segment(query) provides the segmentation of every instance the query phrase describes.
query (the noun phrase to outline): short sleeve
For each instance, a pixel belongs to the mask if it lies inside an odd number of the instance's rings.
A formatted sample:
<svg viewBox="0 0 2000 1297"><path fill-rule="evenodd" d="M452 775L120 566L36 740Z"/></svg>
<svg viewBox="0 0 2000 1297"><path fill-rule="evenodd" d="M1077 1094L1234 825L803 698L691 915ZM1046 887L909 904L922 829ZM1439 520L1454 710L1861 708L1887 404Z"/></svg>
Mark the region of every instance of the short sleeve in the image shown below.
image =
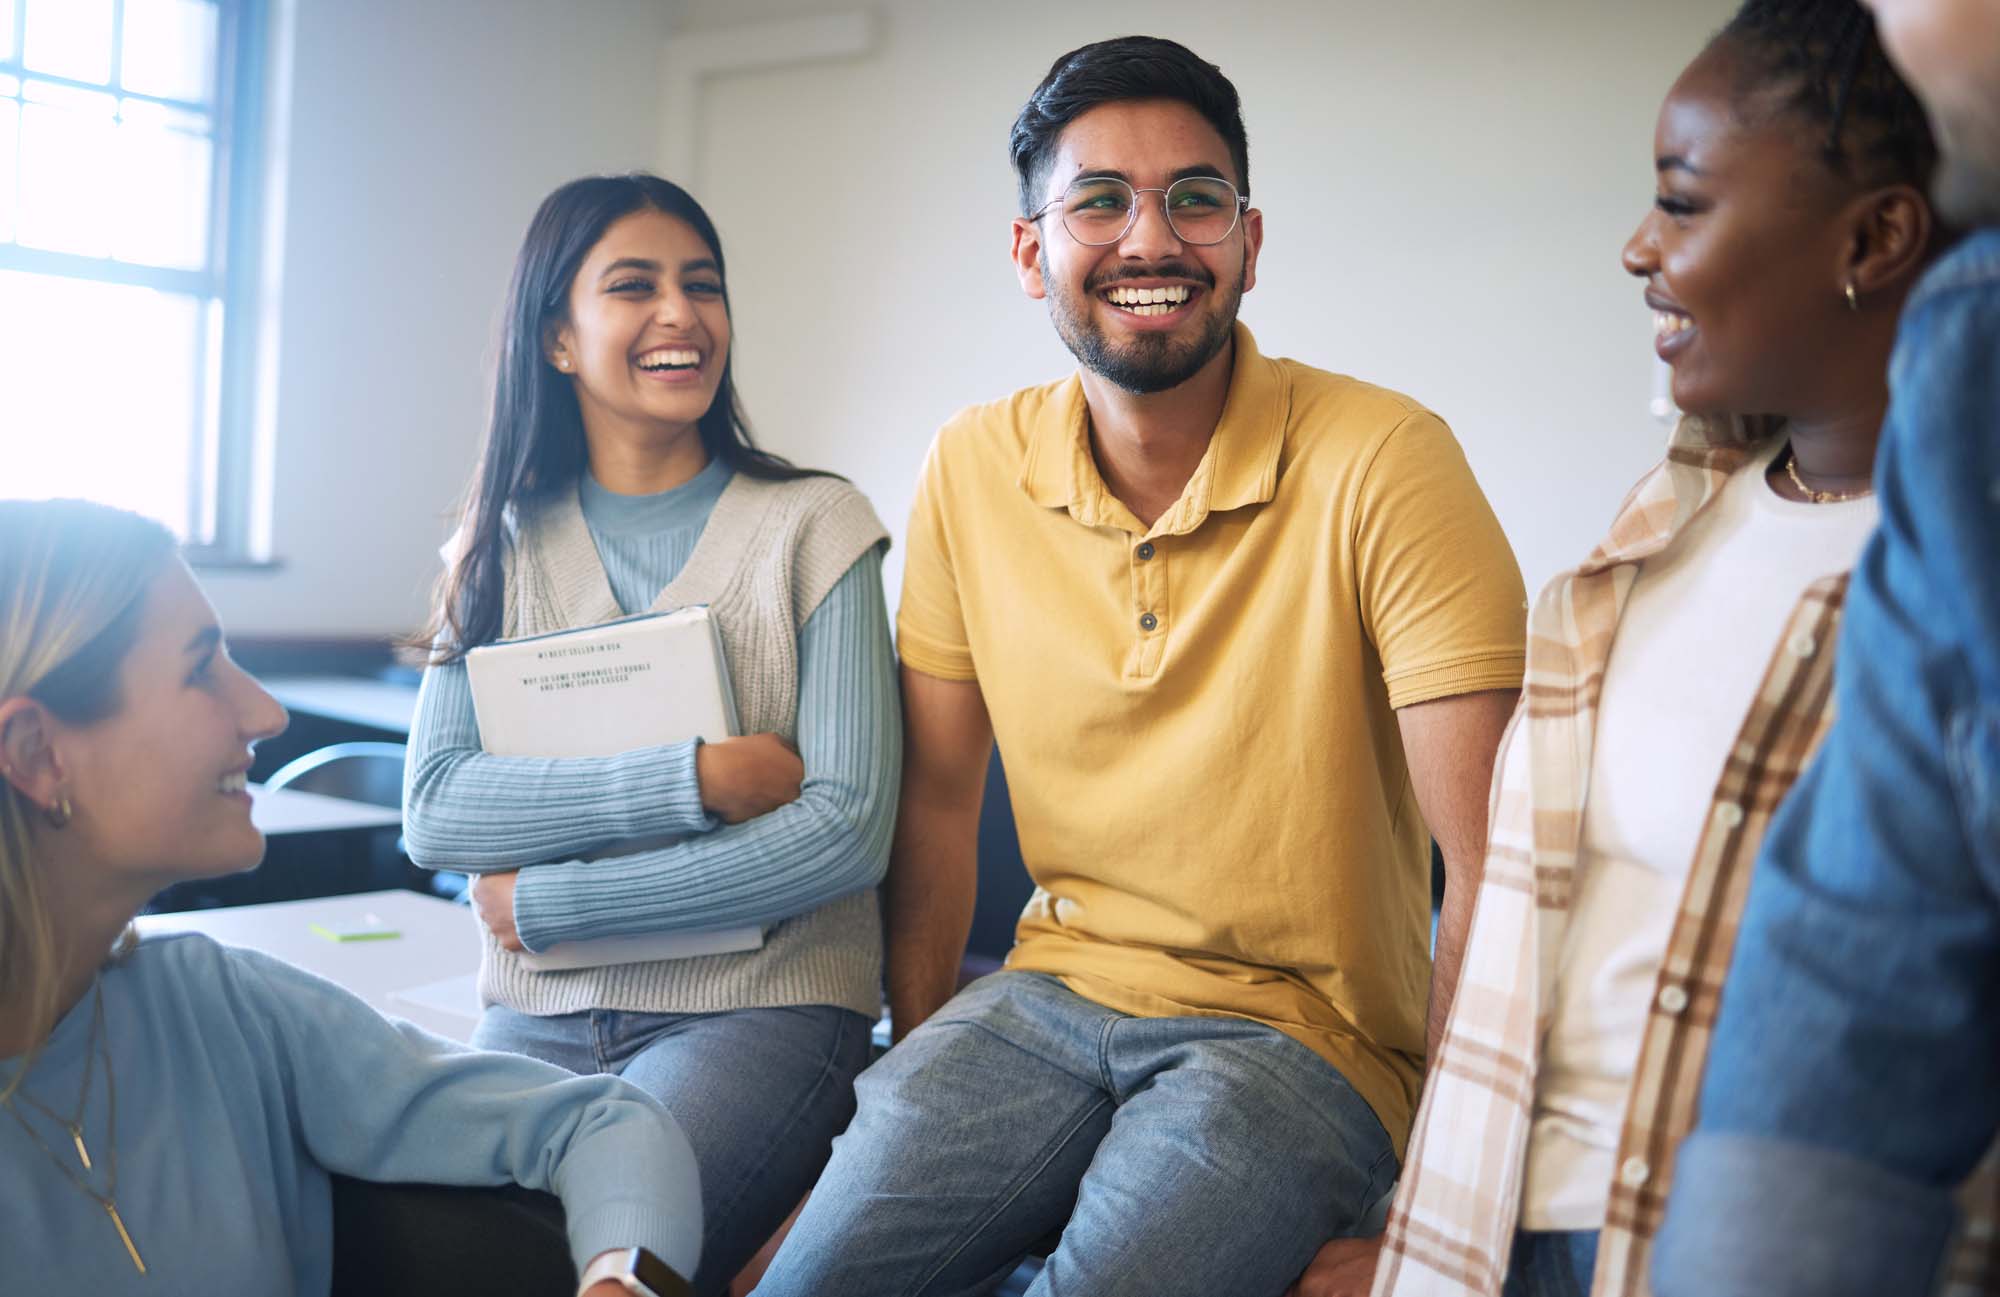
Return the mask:
<svg viewBox="0 0 2000 1297"><path fill-rule="evenodd" d="M1524 669L1527 608L1523 581L1509 543L1451 431L1435 416L1421 410L1404 417L1383 440L1357 487L1352 544L1362 623L1380 658L1392 708L1465 693L1520 687Z"/></svg>
<svg viewBox="0 0 2000 1297"><path fill-rule="evenodd" d="M902 591L897 620L899 656L905 665L926 675L953 681L968 681L977 678L958 589L952 540L946 521L953 516L948 473L945 468L942 436L927 455L911 512Z"/></svg>

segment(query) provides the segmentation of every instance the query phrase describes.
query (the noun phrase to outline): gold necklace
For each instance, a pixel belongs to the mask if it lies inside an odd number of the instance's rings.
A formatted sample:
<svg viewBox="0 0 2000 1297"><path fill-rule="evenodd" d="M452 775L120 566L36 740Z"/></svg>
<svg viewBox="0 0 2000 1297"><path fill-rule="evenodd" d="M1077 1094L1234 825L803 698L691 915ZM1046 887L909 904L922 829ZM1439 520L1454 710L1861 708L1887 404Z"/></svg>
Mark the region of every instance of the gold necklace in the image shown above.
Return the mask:
<svg viewBox="0 0 2000 1297"><path fill-rule="evenodd" d="M69 1135L83 1170L90 1171L94 1168L83 1135L82 1121L90 1092L103 1022L101 997L100 993L94 995L93 1018L86 1046L86 1063L75 1110L72 1116L65 1118L27 1092L24 1086L18 1086L6 1097L9 1104L17 1098L26 1102Z"/></svg>
<svg viewBox="0 0 2000 1297"><path fill-rule="evenodd" d="M1858 491L1843 493L1817 490L1804 483L1796 469L1796 449L1788 445L1786 453L1785 469L1792 482L1813 504L1844 502L1872 494L1872 487Z"/></svg>
<svg viewBox="0 0 2000 1297"><path fill-rule="evenodd" d="M1 1100L15 1120L71 1184L105 1211L139 1274L148 1271L116 1206L117 1170L116 1126L117 1122L115 1079L109 1045L104 1035L101 979L93 985L93 1021L87 1049L85 1073L74 1118L66 1120L18 1086ZM41 1137L12 1101L18 1096L69 1134L84 1172L95 1170L83 1137L82 1121L87 1105L95 1058L102 1052L107 1090L107 1140L105 1192L99 1193Z"/></svg>

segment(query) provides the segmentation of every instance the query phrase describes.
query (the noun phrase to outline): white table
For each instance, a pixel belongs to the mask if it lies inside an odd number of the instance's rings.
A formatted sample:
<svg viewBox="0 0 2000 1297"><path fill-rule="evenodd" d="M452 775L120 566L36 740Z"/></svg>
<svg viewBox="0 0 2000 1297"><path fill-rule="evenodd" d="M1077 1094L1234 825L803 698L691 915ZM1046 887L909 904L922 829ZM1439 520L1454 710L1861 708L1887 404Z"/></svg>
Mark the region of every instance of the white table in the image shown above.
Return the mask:
<svg viewBox="0 0 2000 1297"><path fill-rule="evenodd" d="M271 676L260 681L289 710L374 729L406 735L410 732L418 694L418 686L364 678L329 676Z"/></svg>
<svg viewBox="0 0 2000 1297"><path fill-rule="evenodd" d="M340 984L385 1014L406 1018L431 1031L461 1041L469 1039L479 1011L473 984L481 954L475 918L467 908L414 892L393 890L265 904L141 916L135 922L141 934L200 931L223 943L258 950ZM314 923L338 929L367 926L372 915L377 927L395 931L398 936L338 942L314 932Z"/></svg>
<svg viewBox="0 0 2000 1297"><path fill-rule="evenodd" d="M401 822L401 810L291 788L269 789L260 784L252 784L247 788L252 798L252 823L267 835L286 835L397 827Z"/></svg>

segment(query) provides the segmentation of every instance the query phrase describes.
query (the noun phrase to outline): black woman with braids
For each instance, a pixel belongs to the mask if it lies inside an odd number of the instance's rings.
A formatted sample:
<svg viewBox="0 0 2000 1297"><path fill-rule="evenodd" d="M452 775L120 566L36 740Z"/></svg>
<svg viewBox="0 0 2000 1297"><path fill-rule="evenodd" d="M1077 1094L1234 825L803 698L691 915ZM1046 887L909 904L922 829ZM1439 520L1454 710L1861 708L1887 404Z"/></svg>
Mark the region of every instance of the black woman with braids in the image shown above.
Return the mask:
<svg viewBox="0 0 2000 1297"><path fill-rule="evenodd" d="M1853 0L1751 0L1685 70L1664 99L1653 144L1658 193L1622 256L1641 285L1682 416L1662 462L1633 488L1595 552L1547 586L1532 609L1524 702L1500 749L1484 873L1450 1021L1432 1065L1385 1235L1328 1244L1291 1291L1300 1297L1373 1292L1379 1297L1636 1297L1648 1293L1647 1267L1681 1142L1696 1116L1702 1067L1746 888L1766 825L1830 724L1829 686L1845 578L1877 521L1870 472L1888 399L1887 366L1902 299L1948 238L1925 196L1937 155L1922 109L1885 58L1868 12Z"/></svg>

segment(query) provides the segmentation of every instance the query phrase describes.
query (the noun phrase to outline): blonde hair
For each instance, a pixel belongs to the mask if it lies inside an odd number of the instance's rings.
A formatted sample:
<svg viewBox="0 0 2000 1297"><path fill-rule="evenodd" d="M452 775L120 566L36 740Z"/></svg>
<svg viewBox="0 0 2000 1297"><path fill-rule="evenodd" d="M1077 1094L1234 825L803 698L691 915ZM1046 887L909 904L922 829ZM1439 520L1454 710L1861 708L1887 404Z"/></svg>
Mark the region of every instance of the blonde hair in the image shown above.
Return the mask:
<svg viewBox="0 0 2000 1297"><path fill-rule="evenodd" d="M135 639L144 596L175 547L173 535L157 523L134 514L82 501L0 501L0 700L29 697L69 724L89 724L119 710L118 669ZM33 851L33 822L43 809L0 779L0 985L26 1014L26 1058L36 1053L55 1025L62 954ZM4 1088L18 1084L25 1067Z"/></svg>

